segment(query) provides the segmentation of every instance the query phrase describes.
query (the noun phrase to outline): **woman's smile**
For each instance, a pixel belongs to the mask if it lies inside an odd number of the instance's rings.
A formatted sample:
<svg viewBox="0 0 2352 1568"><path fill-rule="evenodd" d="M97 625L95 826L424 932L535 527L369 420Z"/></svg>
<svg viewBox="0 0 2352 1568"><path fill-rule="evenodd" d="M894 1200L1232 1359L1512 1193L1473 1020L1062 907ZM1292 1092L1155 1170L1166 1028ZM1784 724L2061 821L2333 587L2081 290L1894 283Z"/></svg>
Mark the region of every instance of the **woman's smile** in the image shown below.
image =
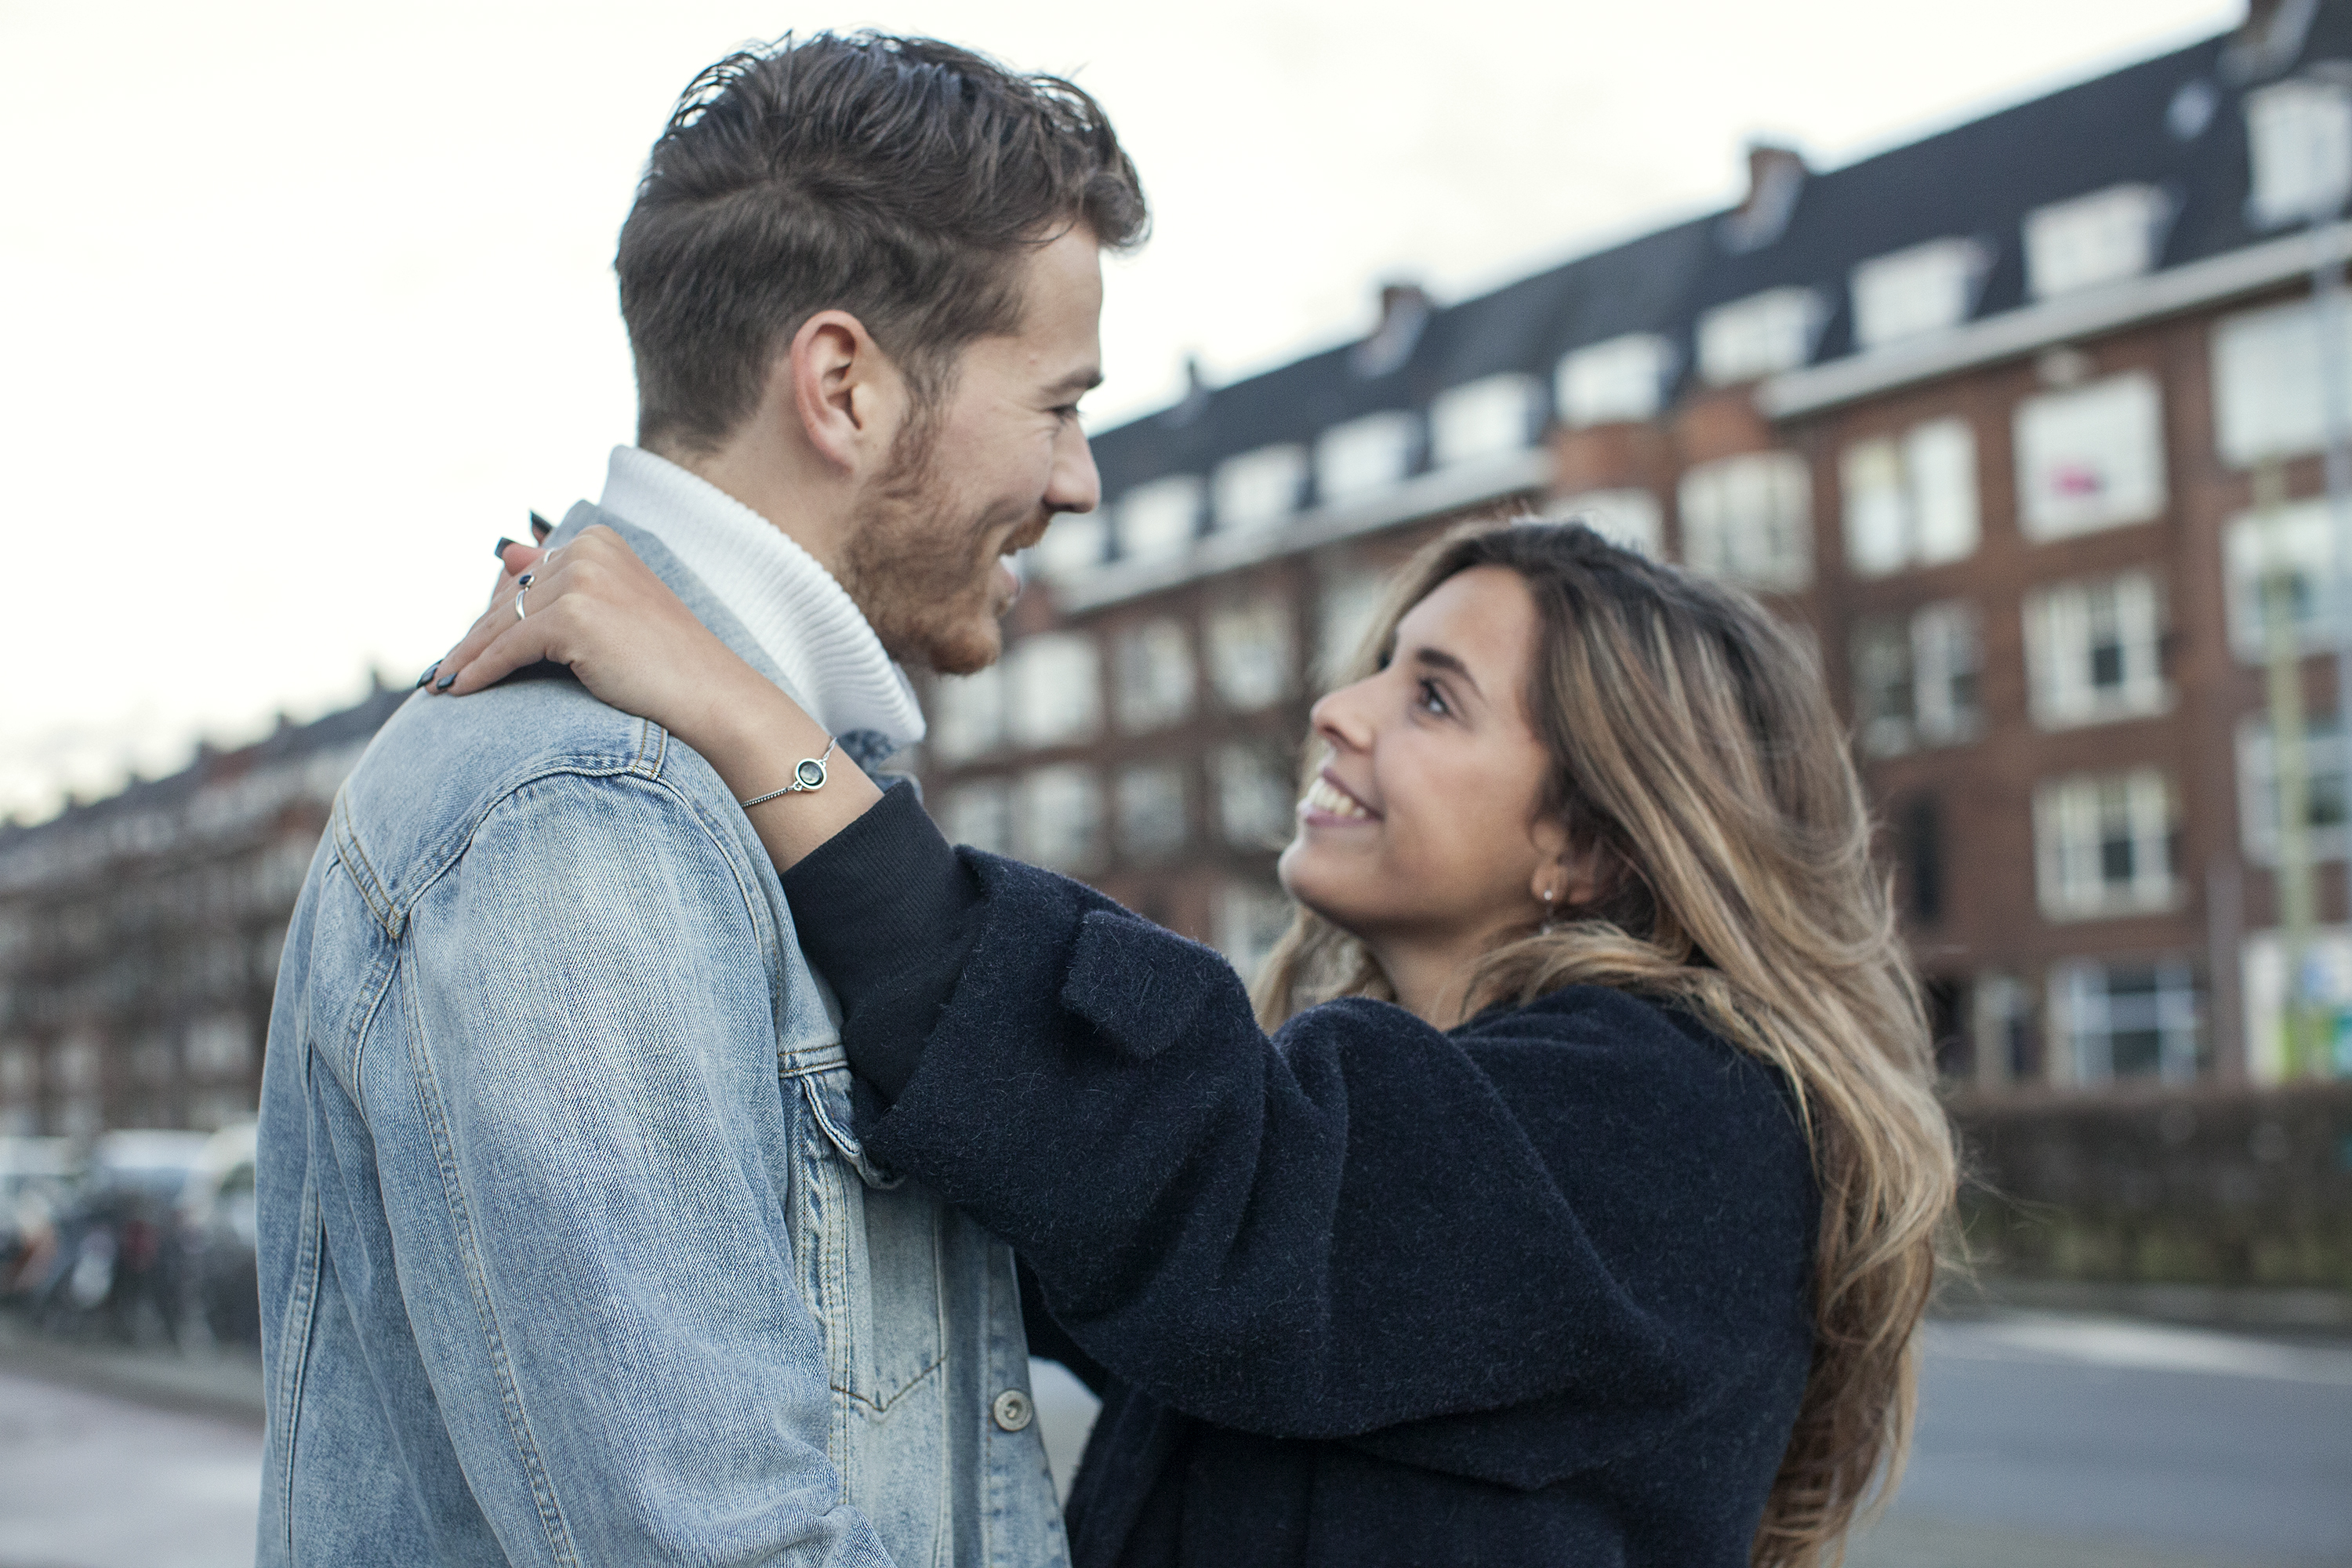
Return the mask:
<svg viewBox="0 0 2352 1568"><path fill-rule="evenodd" d="M1297 809L1302 824L1311 826L1340 826L1379 821L1381 814L1372 810L1338 781L1327 766L1309 785Z"/></svg>

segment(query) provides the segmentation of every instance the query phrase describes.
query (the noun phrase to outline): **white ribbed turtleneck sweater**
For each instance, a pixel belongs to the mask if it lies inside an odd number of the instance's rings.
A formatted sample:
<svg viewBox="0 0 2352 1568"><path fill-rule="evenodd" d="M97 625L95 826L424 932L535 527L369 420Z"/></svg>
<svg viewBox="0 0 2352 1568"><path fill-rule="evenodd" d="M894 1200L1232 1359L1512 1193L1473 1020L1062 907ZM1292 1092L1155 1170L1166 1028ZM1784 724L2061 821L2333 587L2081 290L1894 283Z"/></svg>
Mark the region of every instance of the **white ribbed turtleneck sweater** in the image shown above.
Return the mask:
<svg viewBox="0 0 2352 1568"><path fill-rule="evenodd" d="M612 453L601 509L656 536L733 614L781 672L790 691L828 731L877 731L900 748L922 740L926 723L903 670L892 661L861 612L829 572L782 530L704 479L643 448L618 446Z"/></svg>

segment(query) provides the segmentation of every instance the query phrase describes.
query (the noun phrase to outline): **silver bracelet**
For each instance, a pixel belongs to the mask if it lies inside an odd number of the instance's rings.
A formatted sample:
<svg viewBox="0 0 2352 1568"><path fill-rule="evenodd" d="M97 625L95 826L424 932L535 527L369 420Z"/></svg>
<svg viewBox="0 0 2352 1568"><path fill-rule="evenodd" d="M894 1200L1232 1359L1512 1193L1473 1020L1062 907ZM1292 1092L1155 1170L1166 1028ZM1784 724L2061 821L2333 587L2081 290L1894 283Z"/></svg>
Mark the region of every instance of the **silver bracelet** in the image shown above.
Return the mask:
<svg viewBox="0 0 2352 1568"><path fill-rule="evenodd" d="M827 777L826 762L838 743L836 738L829 737L827 747L820 756L802 760L793 769L793 780L784 787L739 802L740 808L746 809L787 795L814 791L824 784Z"/></svg>

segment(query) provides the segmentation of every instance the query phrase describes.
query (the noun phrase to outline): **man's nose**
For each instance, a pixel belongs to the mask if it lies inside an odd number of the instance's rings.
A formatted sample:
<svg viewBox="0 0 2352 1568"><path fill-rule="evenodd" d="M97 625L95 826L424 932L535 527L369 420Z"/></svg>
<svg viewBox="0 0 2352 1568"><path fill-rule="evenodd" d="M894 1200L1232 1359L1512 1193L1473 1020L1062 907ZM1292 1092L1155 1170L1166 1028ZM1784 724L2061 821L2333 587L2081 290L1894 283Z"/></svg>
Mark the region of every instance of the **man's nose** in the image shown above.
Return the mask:
<svg viewBox="0 0 2352 1568"><path fill-rule="evenodd" d="M1073 423L1067 434L1056 442L1053 468L1043 500L1047 510L1057 512L1085 512L1094 510L1101 502L1100 479L1085 433Z"/></svg>

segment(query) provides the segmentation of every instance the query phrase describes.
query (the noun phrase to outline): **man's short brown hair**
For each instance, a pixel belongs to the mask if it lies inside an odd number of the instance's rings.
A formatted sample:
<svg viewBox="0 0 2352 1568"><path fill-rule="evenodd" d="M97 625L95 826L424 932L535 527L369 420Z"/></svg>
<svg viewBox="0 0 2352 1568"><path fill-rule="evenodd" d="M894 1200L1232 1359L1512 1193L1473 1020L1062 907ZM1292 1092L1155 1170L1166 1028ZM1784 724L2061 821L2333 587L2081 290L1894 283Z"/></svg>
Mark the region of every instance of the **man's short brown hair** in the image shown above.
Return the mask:
<svg viewBox="0 0 2352 1568"><path fill-rule="evenodd" d="M928 403L942 393L958 351L973 340L1019 329L1019 258L1077 223L1112 250L1140 243L1148 216L1138 176L1101 109L1086 91L1057 77L1016 75L981 55L931 39L866 33L786 37L721 59L691 82L650 156L616 256L622 308L637 368L640 445L710 450L756 407L771 359L813 313L835 308L855 314Z"/></svg>

